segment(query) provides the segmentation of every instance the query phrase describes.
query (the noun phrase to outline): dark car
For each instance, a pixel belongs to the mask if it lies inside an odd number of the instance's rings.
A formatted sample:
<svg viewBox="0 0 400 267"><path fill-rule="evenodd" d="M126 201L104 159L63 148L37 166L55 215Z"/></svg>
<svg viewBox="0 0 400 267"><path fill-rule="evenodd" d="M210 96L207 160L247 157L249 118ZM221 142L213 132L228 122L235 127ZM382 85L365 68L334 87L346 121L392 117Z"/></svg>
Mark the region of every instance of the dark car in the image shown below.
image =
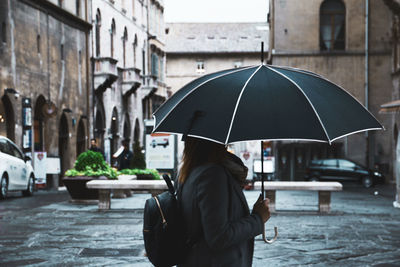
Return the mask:
<svg viewBox="0 0 400 267"><path fill-rule="evenodd" d="M329 180L338 181L348 181L352 180L361 182L364 187L368 188L376 184L384 183L384 178L383 174L376 170L370 170L350 160L344 159L335 159L331 158L329 159L324 159L312 160L306 170L306 174L305 179L311 181Z"/></svg>

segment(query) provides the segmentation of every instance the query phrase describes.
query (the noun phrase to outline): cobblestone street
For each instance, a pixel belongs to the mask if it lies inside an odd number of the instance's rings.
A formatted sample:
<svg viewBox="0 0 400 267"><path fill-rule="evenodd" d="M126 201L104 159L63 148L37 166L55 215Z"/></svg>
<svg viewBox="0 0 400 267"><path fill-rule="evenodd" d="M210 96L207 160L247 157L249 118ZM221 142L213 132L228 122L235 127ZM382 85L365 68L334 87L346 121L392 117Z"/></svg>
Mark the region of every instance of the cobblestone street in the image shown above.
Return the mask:
<svg viewBox="0 0 400 267"><path fill-rule="evenodd" d="M142 235L142 226L143 206L148 194L136 194L132 197L124 199L112 199L112 210L107 212L99 212L96 205L83 205L73 204L68 201L69 197L67 192L49 192L37 193L33 198L23 198L16 195L0 202L0 266L7 266L137 266L151 266L144 254ZM340 192L333 192L332 197L332 212L328 215L317 214L317 193L292 191L277 192L277 206L278 212L273 214L266 226L268 238L273 236L273 226L278 226L279 236L275 244L269 245L261 241L261 235L256 238L253 266L400 266L400 210L392 207L394 189L387 186L368 189L351 186ZM245 191L250 207L258 196L259 192Z"/></svg>

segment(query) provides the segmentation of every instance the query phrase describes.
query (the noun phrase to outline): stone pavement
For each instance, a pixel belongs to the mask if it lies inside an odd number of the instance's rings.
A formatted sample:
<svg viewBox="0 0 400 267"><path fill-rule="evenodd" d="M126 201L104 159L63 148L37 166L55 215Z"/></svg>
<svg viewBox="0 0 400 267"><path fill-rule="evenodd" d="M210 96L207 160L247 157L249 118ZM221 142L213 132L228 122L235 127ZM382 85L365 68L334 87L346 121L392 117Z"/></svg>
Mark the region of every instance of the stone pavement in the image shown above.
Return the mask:
<svg viewBox="0 0 400 267"><path fill-rule="evenodd" d="M151 195L145 194L136 194L132 197L124 199L112 199L112 210L107 212L99 212L96 205L81 205L69 203L67 192L41 192L30 198L23 198L17 195L5 200L0 200L0 266L152 266L144 256L144 249L142 237L142 219L144 202ZM370 189L364 189L357 186L345 186L345 191L332 193L332 212L328 215L318 215L317 210L317 192L283 191L277 192L277 206L278 212L273 214L270 220L266 225L268 238L273 236L273 226L278 226L279 236L277 241L271 245L263 243L260 236L256 238L254 261L255 266L400 266L400 209L393 208L394 188L389 186L383 186ZM245 195L251 207L260 192L246 191Z"/></svg>

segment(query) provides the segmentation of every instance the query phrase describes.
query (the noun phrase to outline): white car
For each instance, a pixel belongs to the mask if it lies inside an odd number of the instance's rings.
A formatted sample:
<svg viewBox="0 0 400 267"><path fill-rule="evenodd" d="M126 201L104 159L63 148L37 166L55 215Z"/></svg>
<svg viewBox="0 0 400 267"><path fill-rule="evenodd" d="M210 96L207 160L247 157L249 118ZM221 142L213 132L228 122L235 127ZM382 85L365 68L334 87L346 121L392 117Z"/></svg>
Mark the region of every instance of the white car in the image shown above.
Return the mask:
<svg viewBox="0 0 400 267"><path fill-rule="evenodd" d="M34 172L30 162L31 159L23 154L19 148L10 140L4 136L0 136L0 198L6 198L8 191L22 191L24 196L31 196L34 190L35 184Z"/></svg>

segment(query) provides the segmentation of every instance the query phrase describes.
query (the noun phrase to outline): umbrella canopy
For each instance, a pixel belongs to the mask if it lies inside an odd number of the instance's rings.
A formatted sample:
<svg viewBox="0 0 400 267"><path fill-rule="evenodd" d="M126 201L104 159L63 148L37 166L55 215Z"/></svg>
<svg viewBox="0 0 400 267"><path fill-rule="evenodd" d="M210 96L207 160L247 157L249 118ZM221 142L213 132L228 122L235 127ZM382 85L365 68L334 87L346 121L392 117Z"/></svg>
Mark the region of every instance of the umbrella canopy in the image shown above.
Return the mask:
<svg viewBox="0 0 400 267"><path fill-rule="evenodd" d="M262 65L225 70L203 76L189 83L179 90L154 113L155 123L153 132L177 133L205 139L224 144L253 140L301 140L325 142L329 143L344 136L362 131L384 129L381 125L369 111L352 96L339 86L314 73L298 69L261 64Z"/></svg>

